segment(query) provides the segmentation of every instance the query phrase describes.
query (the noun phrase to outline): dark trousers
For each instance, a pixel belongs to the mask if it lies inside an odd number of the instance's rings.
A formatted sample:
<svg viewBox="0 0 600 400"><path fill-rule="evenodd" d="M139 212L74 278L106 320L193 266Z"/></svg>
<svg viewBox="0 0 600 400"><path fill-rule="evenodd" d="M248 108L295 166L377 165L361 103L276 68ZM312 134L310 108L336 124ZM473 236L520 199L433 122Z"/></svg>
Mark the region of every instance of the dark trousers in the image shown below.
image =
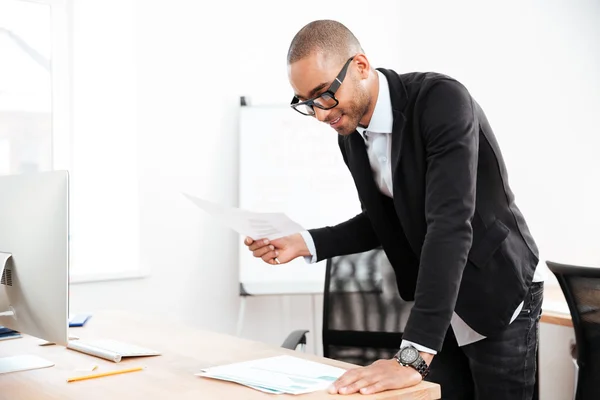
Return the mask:
<svg viewBox="0 0 600 400"><path fill-rule="evenodd" d="M525 299L522 311L506 330L496 335L459 348L451 326L448 331L441 351L433 359L427 380L441 384L442 399L455 400L532 400L536 381L537 356L539 332L539 321L543 296L543 282L533 283Z"/></svg>

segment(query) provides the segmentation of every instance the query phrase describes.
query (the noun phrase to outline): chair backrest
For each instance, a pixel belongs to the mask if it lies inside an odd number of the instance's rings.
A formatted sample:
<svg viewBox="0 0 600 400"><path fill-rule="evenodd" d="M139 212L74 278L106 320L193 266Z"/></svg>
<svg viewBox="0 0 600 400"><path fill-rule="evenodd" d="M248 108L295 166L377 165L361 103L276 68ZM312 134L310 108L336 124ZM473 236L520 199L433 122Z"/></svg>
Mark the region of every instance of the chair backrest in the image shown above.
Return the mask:
<svg viewBox="0 0 600 400"><path fill-rule="evenodd" d="M413 304L402 300L398 292L395 274L383 250L377 249L367 252L336 257L327 261L324 295L323 328L323 356L359 365L368 365L379 359L392 357L399 349L402 338L402 332Z"/></svg>
<svg viewBox="0 0 600 400"><path fill-rule="evenodd" d="M567 301L573 322L576 340L576 352L579 369L576 400L600 399L600 268L586 267L562 264L549 261L547 263L549 268L557 278Z"/></svg>

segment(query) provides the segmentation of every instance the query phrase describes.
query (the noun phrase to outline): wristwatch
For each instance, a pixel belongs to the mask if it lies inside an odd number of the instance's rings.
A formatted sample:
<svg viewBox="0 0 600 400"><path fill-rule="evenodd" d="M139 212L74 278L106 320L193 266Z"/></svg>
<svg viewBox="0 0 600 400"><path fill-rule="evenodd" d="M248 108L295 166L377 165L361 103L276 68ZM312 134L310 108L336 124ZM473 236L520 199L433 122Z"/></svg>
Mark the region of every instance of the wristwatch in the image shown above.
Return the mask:
<svg viewBox="0 0 600 400"><path fill-rule="evenodd" d="M419 351L415 347L411 345L407 345L399 350L394 357L399 364L403 366L409 366L417 370L421 375L423 379L428 375L429 371L429 367L425 361L420 355Z"/></svg>

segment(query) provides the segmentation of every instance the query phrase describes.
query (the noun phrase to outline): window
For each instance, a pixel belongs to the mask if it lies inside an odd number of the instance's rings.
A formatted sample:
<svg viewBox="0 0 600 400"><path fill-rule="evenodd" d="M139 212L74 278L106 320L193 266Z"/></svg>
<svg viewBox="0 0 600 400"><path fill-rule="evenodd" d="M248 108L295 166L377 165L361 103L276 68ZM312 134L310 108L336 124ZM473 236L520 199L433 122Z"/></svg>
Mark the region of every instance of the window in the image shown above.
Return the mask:
<svg viewBox="0 0 600 400"><path fill-rule="evenodd" d="M139 200L138 193L136 100L133 1L73 2L69 6L65 0L42 0L34 1L8 0L0 3L0 80L0 174L14 174L56 169L70 170L70 253L71 282L142 276L139 261Z"/></svg>
<svg viewBox="0 0 600 400"><path fill-rule="evenodd" d="M49 5L16 1L5 1L0 4L0 79L0 174L13 174L48 170L52 168L52 89L51 56L52 41L51 28L51 11Z"/></svg>

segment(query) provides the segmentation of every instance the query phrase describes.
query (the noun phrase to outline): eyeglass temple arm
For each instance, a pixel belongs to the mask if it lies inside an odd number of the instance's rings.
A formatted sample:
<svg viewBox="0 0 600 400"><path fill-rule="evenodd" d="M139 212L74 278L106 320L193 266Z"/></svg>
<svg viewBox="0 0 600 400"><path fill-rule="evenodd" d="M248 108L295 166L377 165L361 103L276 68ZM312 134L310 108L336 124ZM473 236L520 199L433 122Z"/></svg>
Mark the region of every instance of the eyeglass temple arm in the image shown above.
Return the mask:
<svg viewBox="0 0 600 400"><path fill-rule="evenodd" d="M342 83L342 82L345 78L348 68L348 66L353 59L355 57L351 57L351 58L347 60L340 73L335 79L331 86L330 85L329 91L335 93Z"/></svg>

